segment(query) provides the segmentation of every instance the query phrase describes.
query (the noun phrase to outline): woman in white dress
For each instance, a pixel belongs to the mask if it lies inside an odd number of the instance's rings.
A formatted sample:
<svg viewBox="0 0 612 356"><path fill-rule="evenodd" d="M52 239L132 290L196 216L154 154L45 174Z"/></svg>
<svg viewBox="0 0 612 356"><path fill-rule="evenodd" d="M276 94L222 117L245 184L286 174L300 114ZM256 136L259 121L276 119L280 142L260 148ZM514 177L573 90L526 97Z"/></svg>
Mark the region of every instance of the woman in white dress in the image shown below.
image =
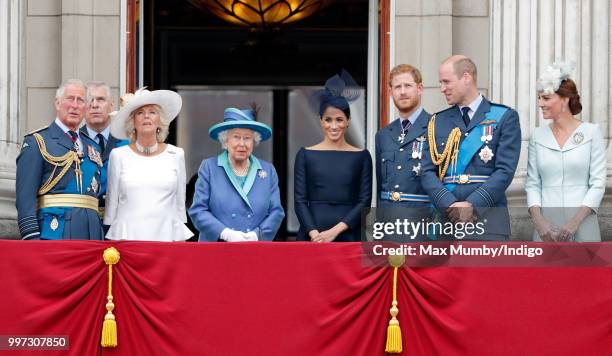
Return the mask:
<svg viewBox="0 0 612 356"><path fill-rule="evenodd" d="M141 89L132 96L117 114L111 125L111 134L118 138L129 138L131 144L111 150L109 162L105 217L104 223L111 226L105 238L116 240L183 241L194 235L185 225L186 217L185 201L186 181L184 151L180 148L164 142L168 134L169 123L179 114L182 104L182 99L176 92L164 90L152 91Z"/></svg>
<svg viewBox="0 0 612 356"><path fill-rule="evenodd" d="M555 63L547 68L538 83L538 103L544 119L551 119L551 123L536 129L530 138L528 157L528 172L526 188L529 211L535 227L534 241L601 241L600 231L596 214L605 191L606 171L605 147L601 131L597 125L578 120L573 116L580 113L582 108L575 83L570 77L573 65L565 63Z"/></svg>

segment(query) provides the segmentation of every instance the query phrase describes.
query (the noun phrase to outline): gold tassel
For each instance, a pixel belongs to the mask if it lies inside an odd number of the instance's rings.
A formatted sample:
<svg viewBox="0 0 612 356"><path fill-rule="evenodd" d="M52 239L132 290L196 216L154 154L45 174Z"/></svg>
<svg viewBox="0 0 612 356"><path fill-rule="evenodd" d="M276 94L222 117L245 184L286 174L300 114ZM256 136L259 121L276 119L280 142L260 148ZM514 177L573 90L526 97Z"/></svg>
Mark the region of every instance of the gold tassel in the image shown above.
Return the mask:
<svg viewBox="0 0 612 356"><path fill-rule="evenodd" d="M101 347L117 347L117 326L115 317L113 313L114 307L112 292L112 265L119 263L120 255L118 250L113 247L105 249L103 256L104 261L108 266L108 293L106 306L107 312L104 319L101 338Z"/></svg>
<svg viewBox="0 0 612 356"><path fill-rule="evenodd" d="M389 264L394 267L393 278L393 297L392 306L390 310L391 319L387 329L387 338L385 351L388 353L402 353L402 338L401 329L397 317L399 310L397 307L398 304L397 299L397 278L398 268L404 264L405 260L405 255L394 255L389 257Z"/></svg>

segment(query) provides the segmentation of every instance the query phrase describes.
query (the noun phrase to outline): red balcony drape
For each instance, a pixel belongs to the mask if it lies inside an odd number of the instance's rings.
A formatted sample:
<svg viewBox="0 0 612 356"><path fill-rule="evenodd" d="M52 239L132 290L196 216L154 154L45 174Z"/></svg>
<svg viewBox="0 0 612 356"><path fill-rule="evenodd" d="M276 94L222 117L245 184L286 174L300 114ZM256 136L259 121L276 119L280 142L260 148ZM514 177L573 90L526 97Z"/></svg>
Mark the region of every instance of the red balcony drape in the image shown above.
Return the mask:
<svg viewBox="0 0 612 356"><path fill-rule="evenodd" d="M360 244L256 243L189 243L46 241L0 241L0 279L3 288L0 294L0 335L69 335L71 355L285 355L384 355L385 337L392 291L392 269L364 265ZM607 355L612 349L612 269L603 267L559 268L476 267L472 268L416 268L402 267L398 279L399 322L402 329L404 355ZM113 269L113 291L118 329L118 348L105 350L99 346L107 289L107 269L101 255L108 246L116 246L122 259ZM45 351L44 355L66 355L66 351Z"/></svg>

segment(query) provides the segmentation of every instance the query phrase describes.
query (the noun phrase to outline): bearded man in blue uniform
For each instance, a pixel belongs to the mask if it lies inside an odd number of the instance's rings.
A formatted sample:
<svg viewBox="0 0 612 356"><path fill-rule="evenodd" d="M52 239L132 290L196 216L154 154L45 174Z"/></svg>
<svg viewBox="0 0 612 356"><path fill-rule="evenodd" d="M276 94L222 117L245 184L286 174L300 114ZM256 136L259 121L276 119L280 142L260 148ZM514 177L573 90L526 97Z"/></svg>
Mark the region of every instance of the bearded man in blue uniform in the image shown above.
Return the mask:
<svg viewBox="0 0 612 356"><path fill-rule="evenodd" d="M455 55L442 62L439 69L439 79L442 93L451 107L434 115L428 125L427 153L422 163L423 176L421 182L436 208L442 213L443 219L456 223L481 223L482 229L475 229L483 233L469 235L464 239L479 240L508 240L510 233L510 223L505 192L511 183L518 163L521 145L521 133L518 112L506 106L490 102L479 93L477 87L477 71L474 62L466 56Z"/></svg>
<svg viewBox="0 0 612 356"><path fill-rule="evenodd" d="M100 191L100 174L103 163L99 147L88 135L78 130L84 116L87 105L86 98L86 88L80 80L70 79L61 85L56 92L55 108L57 117L50 125L25 135L20 154L17 158L16 187L16 205L18 213L18 222L22 239L45 239L49 240L72 239L81 239L102 240L104 235L98 213L98 195Z"/></svg>
<svg viewBox="0 0 612 356"><path fill-rule="evenodd" d="M400 64L392 69L389 76L389 92L399 113L399 117L380 130L375 137L376 160L377 196L378 218L388 221L407 218L416 223L427 220L429 216L430 199L421 184L421 161L426 153L425 148L428 122L431 116L421 105L421 98L423 91L422 75L418 69L408 64ZM425 234L417 234L413 236L405 236L397 239L405 241L417 241L425 239Z"/></svg>

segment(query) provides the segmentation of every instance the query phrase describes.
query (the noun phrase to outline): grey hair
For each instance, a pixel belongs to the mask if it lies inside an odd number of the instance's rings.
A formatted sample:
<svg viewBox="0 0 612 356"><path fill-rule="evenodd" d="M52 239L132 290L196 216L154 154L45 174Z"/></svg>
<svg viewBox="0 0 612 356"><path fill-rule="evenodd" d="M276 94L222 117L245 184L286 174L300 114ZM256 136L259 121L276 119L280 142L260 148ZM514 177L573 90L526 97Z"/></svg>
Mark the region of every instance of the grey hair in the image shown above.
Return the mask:
<svg viewBox="0 0 612 356"><path fill-rule="evenodd" d="M91 81L93 82L89 82L86 84L87 90L87 102L90 103L93 98L92 99L91 91L96 88L103 88L105 91L107 100L112 101L111 92L110 88L105 82L99 81Z"/></svg>
<svg viewBox="0 0 612 356"><path fill-rule="evenodd" d="M71 78L66 80L57 88L55 97L56 99L60 99L64 96L65 90L68 85L76 85L80 86L85 90L87 90L87 88L81 80L73 78Z"/></svg>
<svg viewBox="0 0 612 356"><path fill-rule="evenodd" d="M228 133L231 129L227 129L218 133L218 137L217 138L220 143L221 143L222 149L227 149L227 145ZM260 133L254 130L250 130L253 132L254 143L254 147L258 146L262 139L262 137Z"/></svg>
<svg viewBox="0 0 612 356"><path fill-rule="evenodd" d="M161 143L165 141L169 133L170 120L169 122L166 115L159 105L155 104L148 104L142 106L153 105L158 109L160 118L160 123L158 127L159 131L156 136L157 136L157 142ZM130 113L128 118L125 123L125 130L126 134L129 138L130 142L134 142L136 139L136 133L134 123L135 112L143 106L135 109Z"/></svg>

